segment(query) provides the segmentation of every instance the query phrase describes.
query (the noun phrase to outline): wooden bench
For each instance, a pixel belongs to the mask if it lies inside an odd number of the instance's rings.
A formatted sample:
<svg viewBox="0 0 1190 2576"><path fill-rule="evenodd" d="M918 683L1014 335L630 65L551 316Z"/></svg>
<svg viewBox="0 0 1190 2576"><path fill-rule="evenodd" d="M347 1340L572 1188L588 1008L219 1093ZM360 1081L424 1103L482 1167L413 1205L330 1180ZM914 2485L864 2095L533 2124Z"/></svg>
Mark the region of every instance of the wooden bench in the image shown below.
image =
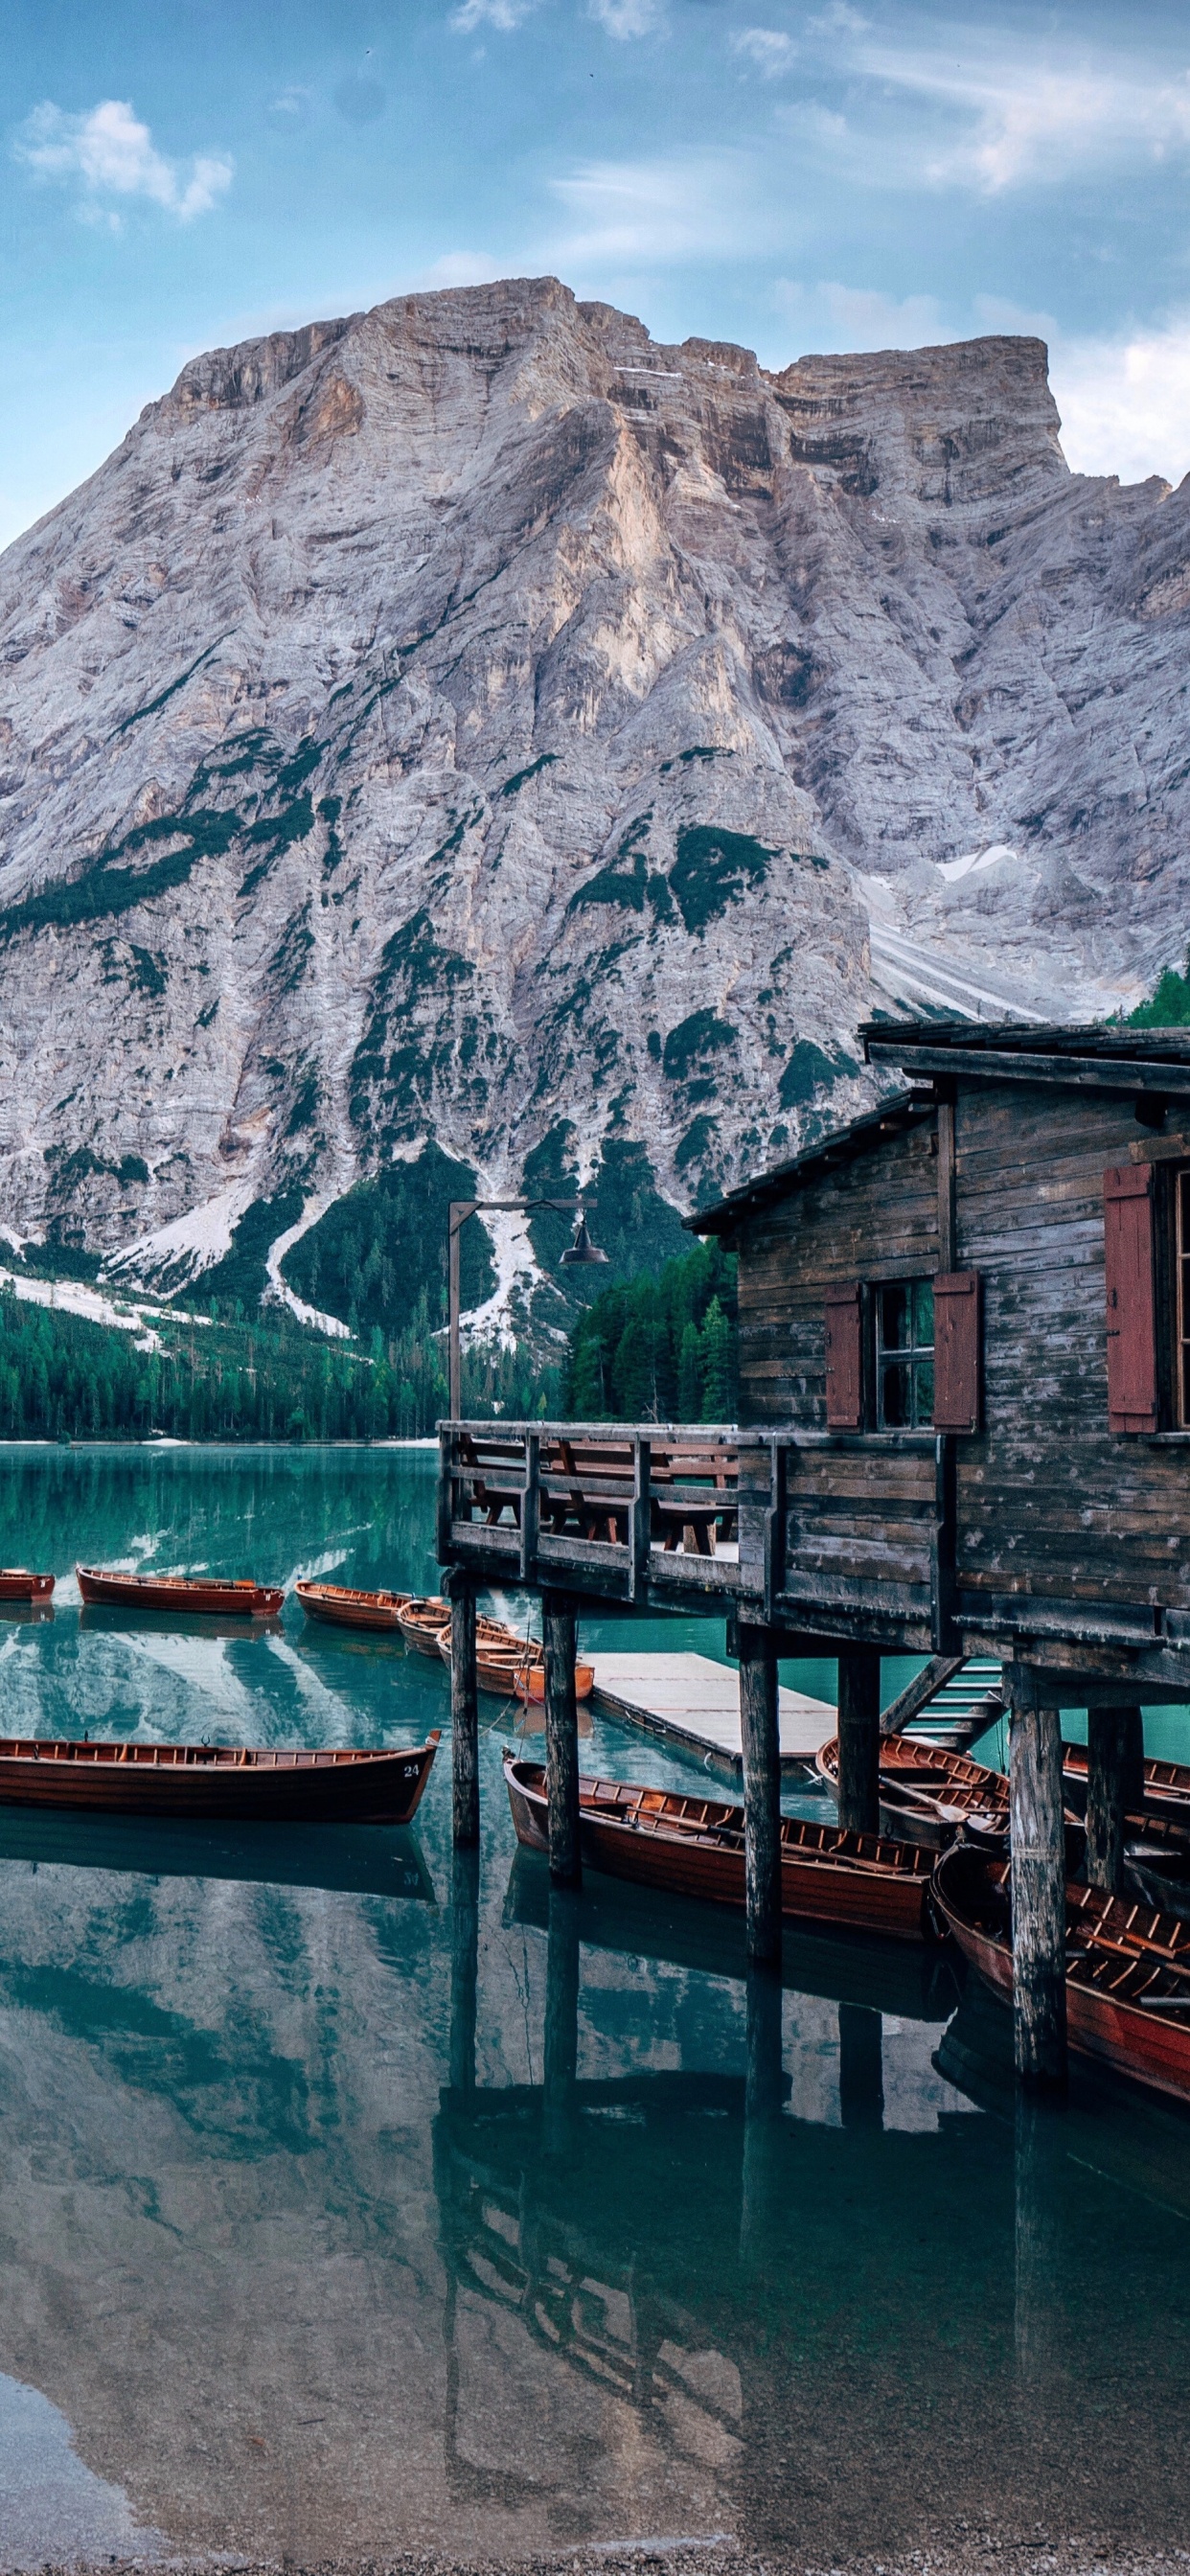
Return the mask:
<svg viewBox="0 0 1190 2576"><path fill-rule="evenodd" d="M597 1440L557 1435L541 1439L538 1481L540 1526L551 1537L577 1536L587 1543L628 1546L635 1487L635 1448L632 1438ZM738 1525L736 1457L734 1451L695 1442L650 1449L649 1502L650 1542L660 1541L664 1551L714 1556L717 1539L734 1539ZM459 1432L453 1468L467 1499L466 1517L477 1513L486 1527L520 1526L527 1449L523 1435L483 1435Z"/></svg>
<svg viewBox="0 0 1190 2576"><path fill-rule="evenodd" d="M665 1553L673 1553L682 1545L685 1551L709 1557L715 1554L716 1537L735 1538L738 1528L736 1453L719 1448L683 1448L653 1452L651 1480L651 1514L654 1533L662 1536Z"/></svg>

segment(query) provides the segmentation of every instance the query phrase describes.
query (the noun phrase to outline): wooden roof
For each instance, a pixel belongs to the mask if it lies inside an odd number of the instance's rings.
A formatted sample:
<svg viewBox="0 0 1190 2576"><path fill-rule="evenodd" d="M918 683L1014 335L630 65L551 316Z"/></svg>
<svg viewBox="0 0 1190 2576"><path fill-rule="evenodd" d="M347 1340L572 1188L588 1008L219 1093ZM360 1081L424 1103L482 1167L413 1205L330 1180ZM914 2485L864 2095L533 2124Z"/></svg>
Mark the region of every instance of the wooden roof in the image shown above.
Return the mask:
<svg viewBox="0 0 1190 2576"><path fill-rule="evenodd" d="M956 1078L1018 1081L1190 1099L1190 1028L1144 1029L1105 1024L1038 1026L1011 1022L931 1021L871 1021L859 1027L867 1062L932 1083ZM933 1116L933 1099L919 1090L898 1092L845 1127L816 1139L799 1154L737 1188L721 1201L682 1220L689 1231L702 1235L728 1235L738 1222L921 1119Z"/></svg>
<svg viewBox="0 0 1190 2576"><path fill-rule="evenodd" d="M962 1075L963 1079L1016 1079L1059 1086L1190 1096L1190 1028L1133 1028L1121 1025L1022 1026L1020 1022L927 1021L868 1021L859 1030L868 1062L931 1078Z"/></svg>
<svg viewBox="0 0 1190 2576"><path fill-rule="evenodd" d="M815 1140L797 1155L728 1194L720 1203L682 1219L687 1230L700 1235L729 1234L740 1220L814 1180L892 1135L935 1115L933 1099L919 1093L899 1092L842 1128Z"/></svg>

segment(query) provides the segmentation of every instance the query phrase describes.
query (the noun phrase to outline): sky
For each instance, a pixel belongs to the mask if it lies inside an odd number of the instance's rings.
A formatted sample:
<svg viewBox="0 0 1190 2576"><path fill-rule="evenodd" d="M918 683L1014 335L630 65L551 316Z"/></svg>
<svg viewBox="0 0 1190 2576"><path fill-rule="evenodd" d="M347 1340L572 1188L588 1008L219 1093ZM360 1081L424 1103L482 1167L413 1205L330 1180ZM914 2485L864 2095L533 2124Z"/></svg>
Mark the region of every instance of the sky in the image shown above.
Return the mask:
<svg viewBox="0 0 1190 2576"><path fill-rule="evenodd" d="M1046 337L1068 461L1079 471L1180 480L1190 465L1190 10L1183 0L1082 0L1077 6L914 6L883 0L443 0L6 0L0 94L0 543L6 543L91 471L193 353L303 321L358 310L395 293L542 273L641 316L657 339L733 339L776 368L808 351L910 347L998 331Z"/></svg>

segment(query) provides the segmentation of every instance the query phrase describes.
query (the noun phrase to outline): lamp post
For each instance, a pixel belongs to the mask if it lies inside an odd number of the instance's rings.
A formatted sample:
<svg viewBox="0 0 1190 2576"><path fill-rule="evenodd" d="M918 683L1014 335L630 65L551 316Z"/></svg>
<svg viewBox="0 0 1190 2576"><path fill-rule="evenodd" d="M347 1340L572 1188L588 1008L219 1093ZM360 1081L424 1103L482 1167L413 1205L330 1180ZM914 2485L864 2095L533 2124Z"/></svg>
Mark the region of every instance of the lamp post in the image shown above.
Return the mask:
<svg viewBox="0 0 1190 2576"><path fill-rule="evenodd" d="M574 1240L561 1254L559 1267L606 1265L609 1255L591 1241L581 1200L537 1197L494 1201L463 1201L450 1203L448 1238L449 1390L450 1419L457 1422L461 1415L460 1285L460 1260L459 1239L463 1226L474 1214L490 1212L530 1213L546 1211L578 1215Z"/></svg>

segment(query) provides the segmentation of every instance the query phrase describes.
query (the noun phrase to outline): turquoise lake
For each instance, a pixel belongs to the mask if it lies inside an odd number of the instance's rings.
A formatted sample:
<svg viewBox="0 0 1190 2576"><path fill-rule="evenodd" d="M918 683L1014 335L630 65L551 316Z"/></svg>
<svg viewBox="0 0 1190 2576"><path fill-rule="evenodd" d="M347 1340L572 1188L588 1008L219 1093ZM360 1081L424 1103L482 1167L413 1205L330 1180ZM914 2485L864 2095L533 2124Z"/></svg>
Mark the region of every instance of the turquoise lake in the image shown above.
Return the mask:
<svg viewBox="0 0 1190 2576"><path fill-rule="evenodd" d="M796 2554L813 2567L983 2531L1183 2547L1190 2524L1190 2114L1077 2072L1067 2108L1042 2115L1013 2101L1005 2016L939 1952L790 1932L781 1987L746 1979L740 1924L590 1877L579 1899L551 1898L543 1867L516 1851L499 1766L509 1715L482 1702L483 1834L478 1866L451 1861L447 1673L393 1641L312 1629L293 1600L264 1633L79 1610L74 1561L436 1590L431 1450L0 1449L0 1558L59 1576L52 1616L0 1615L0 1731L283 1744L415 1742L440 1725L444 1744L412 1829L168 1828L0 1813L0 2569L120 2556L563 2558L580 2546L681 2538ZM597 1721L583 1761L623 1776L689 1783L700 1771L641 1735ZM722 1623L606 1621L583 1629L585 1644L723 1647ZM1152 1721L1150 1749L1186 1754L1190 1729L1180 1711ZM787 1676L833 1699L833 1668L808 1664Z"/></svg>

